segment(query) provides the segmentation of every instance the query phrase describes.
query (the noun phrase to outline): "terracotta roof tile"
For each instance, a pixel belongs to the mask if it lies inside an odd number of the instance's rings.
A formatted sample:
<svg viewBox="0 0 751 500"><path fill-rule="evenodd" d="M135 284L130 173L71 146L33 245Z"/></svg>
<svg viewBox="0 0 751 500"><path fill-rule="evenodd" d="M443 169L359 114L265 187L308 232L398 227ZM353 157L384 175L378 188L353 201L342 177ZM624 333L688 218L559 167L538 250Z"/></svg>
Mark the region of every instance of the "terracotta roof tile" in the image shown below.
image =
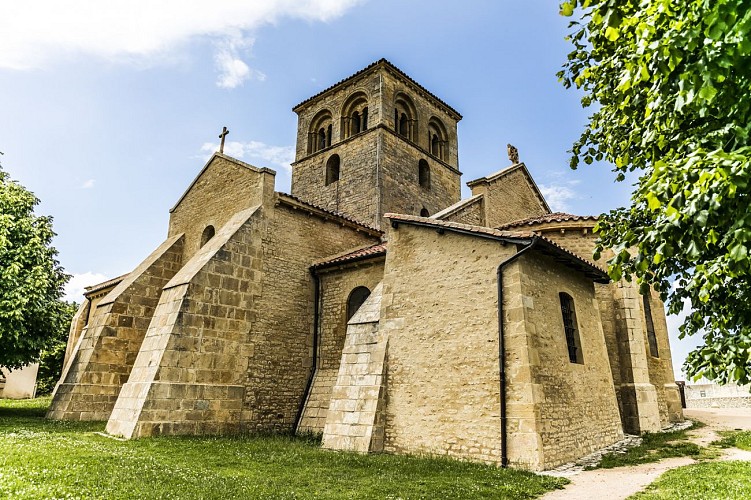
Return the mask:
<svg viewBox="0 0 751 500"><path fill-rule="evenodd" d="M110 286L115 286L121 282L130 272L122 275L108 280L91 286L84 287L85 291L85 295L93 293L101 290L106 288Z"/></svg>
<svg viewBox="0 0 751 500"><path fill-rule="evenodd" d="M383 216L398 223L402 222L445 229L467 234L499 239L518 244L529 244L535 239L543 241L542 252L552 256L558 260L562 257L569 266L578 270L595 281L601 283L605 283L610 281L606 272L594 263L546 238L529 231L509 231L447 221L423 217L399 214L388 213Z"/></svg>
<svg viewBox="0 0 751 500"><path fill-rule="evenodd" d="M433 99L446 108L452 113L456 115L455 118L460 121L462 117L456 110L429 91L413 79L386 59L382 58L348 77L343 79L312 96L304 100L292 108L294 112L306 104L338 86L369 71L377 66L384 66L391 69L424 92Z"/></svg>
<svg viewBox="0 0 751 500"><path fill-rule="evenodd" d="M547 223L556 222L583 221L588 220L595 221L599 220L597 216L587 215L583 216L560 212L555 212L546 215L518 220L501 226L497 229L506 229L524 226L530 226Z"/></svg>
<svg viewBox="0 0 751 500"><path fill-rule="evenodd" d="M296 203L325 213L334 217L345 220L353 224L355 224L371 231L383 234L383 231L355 219L343 213L327 209L304 200L298 197L287 193L277 192L277 194L281 200L287 201L291 200Z"/></svg>
<svg viewBox="0 0 751 500"><path fill-rule="evenodd" d="M314 269L318 269L331 266L378 256L387 254L386 253L387 242L383 242L369 246L356 249L331 257L325 259L315 263L311 267Z"/></svg>

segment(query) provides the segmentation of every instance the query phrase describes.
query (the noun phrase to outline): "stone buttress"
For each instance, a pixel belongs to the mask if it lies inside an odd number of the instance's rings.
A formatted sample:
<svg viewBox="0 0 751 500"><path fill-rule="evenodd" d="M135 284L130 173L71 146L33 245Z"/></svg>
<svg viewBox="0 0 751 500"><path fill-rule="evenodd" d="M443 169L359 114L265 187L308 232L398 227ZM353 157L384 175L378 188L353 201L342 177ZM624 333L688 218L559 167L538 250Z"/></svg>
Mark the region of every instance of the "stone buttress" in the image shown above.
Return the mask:
<svg viewBox="0 0 751 500"><path fill-rule="evenodd" d="M122 386L127 380L149 323L159 300L162 288L175 274L181 266L183 235L179 234L169 238L97 304L70 355L48 413L48 418L72 420L104 420L108 418Z"/></svg>
<svg viewBox="0 0 751 500"><path fill-rule="evenodd" d="M327 419L324 429L322 446L325 448L363 452L377 452L383 450L384 432L383 409L385 393L385 379L387 338L379 328L382 287L380 283L347 324L347 332L338 375L332 390Z"/></svg>
<svg viewBox="0 0 751 500"><path fill-rule="evenodd" d="M237 213L221 228L165 286L128 381L122 388L107 425L107 432L129 438L161 434L191 434L231 432L239 431L244 391L243 381L247 367L249 352L248 336L251 318L248 311L255 296L260 295L258 271L262 249L251 242L258 239L252 218L260 208L254 207Z"/></svg>

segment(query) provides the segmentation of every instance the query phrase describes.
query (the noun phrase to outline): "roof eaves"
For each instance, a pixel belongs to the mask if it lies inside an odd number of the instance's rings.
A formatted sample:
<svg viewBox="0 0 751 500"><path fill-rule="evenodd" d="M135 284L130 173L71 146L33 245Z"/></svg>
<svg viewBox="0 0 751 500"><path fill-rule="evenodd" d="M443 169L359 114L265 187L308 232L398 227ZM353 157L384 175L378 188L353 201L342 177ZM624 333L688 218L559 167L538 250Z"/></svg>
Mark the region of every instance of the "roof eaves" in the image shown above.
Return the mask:
<svg viewBox="0 0 751 500"><path fill-rule="evenodd" d="M391 70L412 84L425 93L439 104L447 109L457 121L462 119L461 114L445 102L418 83L408 75L390 62L386 58L382 58L377 61L372 63L348 77L343 79L301 102L292 108L292 111L297 113L300 109L314 100L333 90L341 85L361 76L378 67L383 67Z"/></svg>
<svg viewBox="0 0 751 500"><path fill-rule="evenodd" d="M288 193L276 192L279 201L295 209L300 208L307 210L314 211L327 216L357 227L377 236L384 235L383 231L357 220L342 213L333 211L319 206L306 201Z"/></svg>

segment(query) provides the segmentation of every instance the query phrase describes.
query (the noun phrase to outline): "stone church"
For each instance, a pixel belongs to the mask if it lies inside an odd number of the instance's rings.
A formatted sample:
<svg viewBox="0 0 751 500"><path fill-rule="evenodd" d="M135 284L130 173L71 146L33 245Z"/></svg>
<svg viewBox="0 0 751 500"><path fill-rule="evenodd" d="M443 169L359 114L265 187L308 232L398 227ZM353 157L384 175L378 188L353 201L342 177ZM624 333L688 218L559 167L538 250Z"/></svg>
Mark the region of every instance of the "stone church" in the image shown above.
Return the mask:
<svg viewBox="0 0 751 500"><path fill-rule="evenodd" d="M275 191L275 171L259 168L217 152L171 209L167 238L132 272L89 288L72 324L65 366L48 415L50 419L107 420L107 432L128 438L162 435L287 431L320 433L325 449L436 455L536 470L550 469L616 442L626 434L655 431L683 417L674 379L663 304L656 294L641 295L631 282L611 282L599 263L592 263L596 217L553 213L513 147L509 147L509 167L467 183L472 196L461 200L457 134L460 113L383 58L292 108L299 118L290 194Z"/></svg>

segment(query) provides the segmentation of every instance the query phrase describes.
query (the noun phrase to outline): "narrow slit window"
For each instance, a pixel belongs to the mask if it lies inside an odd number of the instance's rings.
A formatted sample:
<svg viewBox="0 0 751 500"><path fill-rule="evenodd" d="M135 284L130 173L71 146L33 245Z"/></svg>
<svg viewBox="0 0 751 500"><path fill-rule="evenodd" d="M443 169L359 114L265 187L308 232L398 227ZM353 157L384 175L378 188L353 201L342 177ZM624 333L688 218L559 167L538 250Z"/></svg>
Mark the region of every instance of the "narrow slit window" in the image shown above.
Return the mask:
<svg viewBox="0 0 751 500"><path fill-rule="evenodd" d="M326 167L326 171L325 184L328 185L339 180L340 174L340 158L338 154L333 154L327 161Z"/></svg>
<svg viewBox="0 0 751 500"><path fill-rule="evenodd" d="M571 363L583 364L583 359L575 309L573 298L568 294L561 292L559 295L565 336L569 359Z"/></svg>
<svg viewBox="0 0 751 500"><path fill-rule="evenodd" d="M646 295L642 295L645 318L647 337L651 356L655 357L659 357L658 347L657 342L651 308L649 297Z"/></svg>
<svg viewBox="0 0 751 500"><path fill-rule="evenodd" d="M421 159L418 163L418 181L420 186L429 190L430 186L430 168L428 163L425 159Z"/></svg>

